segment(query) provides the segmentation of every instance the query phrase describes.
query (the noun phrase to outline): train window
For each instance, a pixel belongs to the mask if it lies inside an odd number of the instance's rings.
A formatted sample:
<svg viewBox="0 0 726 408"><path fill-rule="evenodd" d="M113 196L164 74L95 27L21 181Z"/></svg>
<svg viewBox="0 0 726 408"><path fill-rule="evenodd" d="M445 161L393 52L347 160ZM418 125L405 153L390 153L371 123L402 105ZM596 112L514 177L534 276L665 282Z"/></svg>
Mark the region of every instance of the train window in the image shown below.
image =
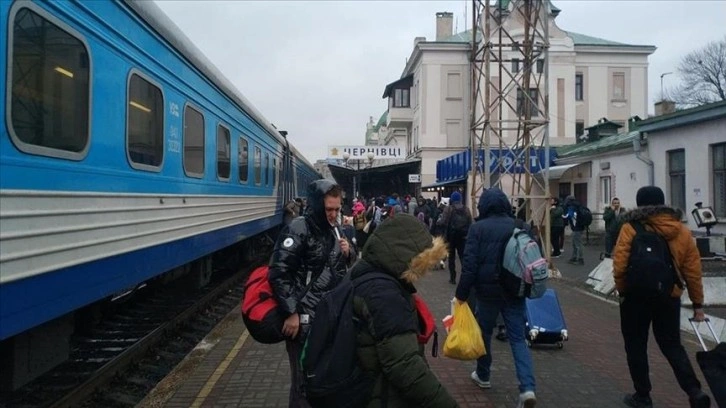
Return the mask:
<svg viewBox="0 0 726 408"><path fill-rule="evenodd" d="M270 157L269 153L265 153L265 164L264 168L265 180L265 184L268 185L270 184L270 170L271 172L270 165Z"/></svg>
<svg viewBox="0 0 726 408"><path fill-rule="evenodd" d="M217 132L217 175L219 179L228 180L230 176L230 131L222 125L218 125Z"/></svg>
<svg viewBox="0 0 726 408"><path fill-rule="evenodd" d="M90 61L87 47L74 30L51 17L45 17L45 11L32 4L16 3L23 5L15 9L13 28L10 33L12 51L8 65L10 93L9 109L11 138L18 149L25 152L79 160L84 156L89 144L90 72Z"/></svg>
<svg viewBox="0 0 726 408"><path fill-rule="evenodd" d="M241 137L239 138L238 153L238 169L240 182L246 183L248 180L248 169L249 165L248 150L248 141Z"/></svg>
<svg viewBox="0 0 726 408"><path fill-rule="evenodd" d="M277 162L276 158L273 158L272 179L272 185L274 186L276 185L277 175Z"/></svg>
<svg viewBox="0 0 726 408"><path fill-rule="evenodd" d="M259 147L255 147L254 162L255 180L255 184L258 184L257 185L261 184L261 151Z"/></svg>
<svg viewBox="0 0 726 408"><path fill-rule="evenodd" d="M205 145L204 130L204 118L202 114L189 106L186 106L184 114L183 157L183 164L185 172L189 176L201 178L204 173L204 149Z"/></svg>
<svg viewBox="0 0 726 408"><path fill-rule="evenodd" d="M133 167L144 167L142 166L134 166L134 163L158 168L162 164L164 149L163 118L163 97L160 88L154 85L134 72L130 77L128 85L127 122L127 147L128 155Z"/></svg>

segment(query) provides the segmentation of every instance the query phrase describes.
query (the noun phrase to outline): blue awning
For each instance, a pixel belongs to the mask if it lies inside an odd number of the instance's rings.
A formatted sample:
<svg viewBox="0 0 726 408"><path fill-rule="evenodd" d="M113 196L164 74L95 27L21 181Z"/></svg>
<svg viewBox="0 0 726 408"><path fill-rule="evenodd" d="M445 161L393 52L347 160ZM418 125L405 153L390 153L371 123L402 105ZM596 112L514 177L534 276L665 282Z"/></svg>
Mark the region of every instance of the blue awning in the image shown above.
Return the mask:
<svg viewBox="0 0 726 408"><path fill-rule="evenodd" d="M429 185L423 186L421 187L422 189L438 187L449 185L451 184L465 182L467 178L467 176L462 176L464 177L455 178L453 179L440 181Z"/></svg>

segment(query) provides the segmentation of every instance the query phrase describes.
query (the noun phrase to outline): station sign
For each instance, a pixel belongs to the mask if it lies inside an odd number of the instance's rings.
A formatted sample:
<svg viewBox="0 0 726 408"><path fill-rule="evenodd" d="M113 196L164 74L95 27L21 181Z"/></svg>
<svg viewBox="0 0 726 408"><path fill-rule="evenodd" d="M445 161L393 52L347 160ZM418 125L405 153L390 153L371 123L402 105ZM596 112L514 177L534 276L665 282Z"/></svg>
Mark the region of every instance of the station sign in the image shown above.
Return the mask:
<svg viewBox="0 0 726 408"><path fill-rule="evenodd" d="M409 174L408 177L408 182L411 183L420 183L421 181L421 175L419 174Z"/></svg>
<svg viewBox="0 0 726 408"><path fill-rule="evenodd" d="M349 160L368 160L368 154L373 153L373 160L382 159L406 159L406 153L404 148L400 146L360 146L342 145L340 146L328 146L328 159L344 159L344 154L348 152Z"/></svg>

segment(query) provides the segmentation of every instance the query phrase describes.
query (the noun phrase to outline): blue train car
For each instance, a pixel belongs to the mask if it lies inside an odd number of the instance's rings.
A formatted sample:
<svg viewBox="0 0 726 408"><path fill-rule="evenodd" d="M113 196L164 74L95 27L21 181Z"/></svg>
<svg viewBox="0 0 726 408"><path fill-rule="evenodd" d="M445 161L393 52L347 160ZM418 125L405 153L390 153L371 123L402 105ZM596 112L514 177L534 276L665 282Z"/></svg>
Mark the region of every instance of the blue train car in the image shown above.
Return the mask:
<svg viewBox="0 0 726 408"><path fill-rule="evenodd" d="M6 59L0 68L5 126L0 131L0 342L4 349L27 347L25 337L37 327L72 320L74 311L165 273L195 263L201 280L208 280L211 262L197 262L221 249L278 226L282 219L282 202L304 194L306 184L319 176L308 161L234 88L153 2L111 1L1 1L0 12ZM58 337L67 338L70 322L55 329Z"/></svg>

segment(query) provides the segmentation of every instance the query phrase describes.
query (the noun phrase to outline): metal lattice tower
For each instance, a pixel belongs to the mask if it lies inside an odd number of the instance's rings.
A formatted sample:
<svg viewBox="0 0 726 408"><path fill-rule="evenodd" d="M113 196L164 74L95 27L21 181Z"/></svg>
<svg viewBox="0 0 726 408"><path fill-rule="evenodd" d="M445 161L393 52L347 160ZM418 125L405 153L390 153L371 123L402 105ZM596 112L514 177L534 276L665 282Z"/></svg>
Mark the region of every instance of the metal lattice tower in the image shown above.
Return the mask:
<svg viewBox="0 0 726 408"><path fill-rule="evenodd" d="M471 155L472 159L470 176L472 202L476 203L483 188L500 187L510 198L525 198L527 220L545 226L543 237L549 237L549 139L548 135L549 113L548 64L550 4L548 0L496 0L496 4L490 4L490 0L473 0L471 59ZM499 157L495 165L490 164L492 151ZM538 152L543 150L545 161L540 162Z"/></svg>

